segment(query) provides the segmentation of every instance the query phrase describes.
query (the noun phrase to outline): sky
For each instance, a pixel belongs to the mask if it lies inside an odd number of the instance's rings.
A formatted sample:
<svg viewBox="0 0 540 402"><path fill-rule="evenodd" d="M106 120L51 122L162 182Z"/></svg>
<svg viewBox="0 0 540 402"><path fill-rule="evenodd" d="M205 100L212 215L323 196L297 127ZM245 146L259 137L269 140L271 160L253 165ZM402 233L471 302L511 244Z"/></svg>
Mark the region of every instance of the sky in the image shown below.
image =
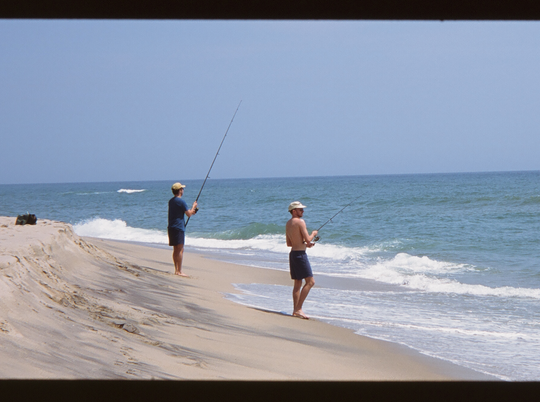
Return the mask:
<svg viewBox="0 0 540 402"><path fill-rule="evenodd" d="M0 20L0 184L204 179L234 113L239 108L210 175L213 179L540 170L540 21L204 21Z"/></svg>

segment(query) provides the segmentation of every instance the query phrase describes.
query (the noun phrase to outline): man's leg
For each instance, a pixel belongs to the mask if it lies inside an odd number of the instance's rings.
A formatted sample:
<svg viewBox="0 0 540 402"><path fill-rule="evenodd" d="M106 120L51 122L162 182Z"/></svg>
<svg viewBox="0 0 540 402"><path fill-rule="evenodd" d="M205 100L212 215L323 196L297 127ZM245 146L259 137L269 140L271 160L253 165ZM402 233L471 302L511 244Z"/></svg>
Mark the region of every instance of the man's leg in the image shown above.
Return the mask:
<svg viewBox="0 0 540 402"><path fill-rule="evenodd" d="M299 300L302 286L303 282L303 280L296 280L295 278L294 282L292 296L293 294L293 315L295 311L296 313L297 307L296 309Z"/></svg>
<svg viewBox="0 0 540 402"><path fill-rule="evenodd" d="M182 265L184 246L183 244L181 244L173 246L173 260L175 268L175 274L181 276L187 277L188 275L182 273Z"/></svg>
<svg viewBox="0 0 540 402"><path fill-rule="evenodd" d="M297 316L303 318L308 319L308 316L304 314L302 310L303 304L309 293L311 288L314 286L315 282L313 277L306 277L305 280L305 284L302 288L302 280L294 280L293 295L293 299L294 307L293 316Z"/></svg>

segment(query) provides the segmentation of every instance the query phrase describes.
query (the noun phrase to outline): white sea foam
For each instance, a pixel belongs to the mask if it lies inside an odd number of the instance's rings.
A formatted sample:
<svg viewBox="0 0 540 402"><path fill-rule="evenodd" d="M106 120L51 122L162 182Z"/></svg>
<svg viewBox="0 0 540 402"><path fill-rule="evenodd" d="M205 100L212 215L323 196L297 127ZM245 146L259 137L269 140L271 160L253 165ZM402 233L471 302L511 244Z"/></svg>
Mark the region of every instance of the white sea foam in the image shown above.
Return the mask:
<svg viewBox="0 0 540 402"><path fill-rule="evenodd" d="M465 294L477 296L522 297L540 299L540 289L526 288L518 288L507 286L494 288L477 284L467 284L441 276L448 273L470 270L475 267L464 264L457 264L433 260L425 256L421 257L412 256L405 253L399 253L393 259L380 261L357 271L356 276L392 284L402 285L414 289L430 292Z"/></svg>
<svg viewBox="0 0 540 402"><path fill-rule="evenodd" d="M416 273L446 274L452 272L459 272L474 268L470 265L453 263L434 260L426 256L412 256L406 253L399 253L387 263L394 268L403 272Z"/></svg>
<svg viewBox="0 0 540 402"><path fill-rule="evenodd" d="M288 248L286 244L284 235L259 235L250 239L235 239L231 240L215 239L211 239L199 237L188 237L190 246L201 248L206 248L244 251L249 250L265 251L283 254L284 253L288 253Z"/></svg>
<svg viewBox="0 0 540 402"><path fill-rule="evenodd" d="M394 322L369 320L355 319L336 317L329 317L326 315L319 316L312 314L312 318L318 318L329 322L338 321L351 324L355 327L389 327L398 328L402 330L406 330L411 329L426 332L446 334L453 334L471 336L481 336L494 339L502 339L531 341L540 342L540 336L533 334L526 334L519 332L496 331L496 329L490 330L467 329L451 327L427 326L412 324L405 324ZM362 334L362 330L358 330L358 334Z"/></svg>
<svg viewBox="0 0 540 402"><path fill-rule="evenodd" d="M120 189L116 192L121 193L127 193L129 194L134 193L138 193L146 191L145 189Z"/></svg>
<svg viewBox="0 0 540 402"><path fill-rule="evenodd" d="M520 297L540 299L540 289L509 287L492 287L476 284L466 284L446 277L447 274L458 273L474 269L472 265L454 263L434 260L426 256L413 256L406 253L399 253L390 259L379 259L374 262L365 257L373 250L369 248L349 247L327 244L318 244L308 251L315 271L333 276L365 278L427 292L465 294L477 296ZM165 231L130 227L122 219L111 220L95 218L73 225L77 235L117 240L162 244L168 244L168 238ZM244 254L248 251L274 253L282 258L287 255L290 249L286 246L285 235L259 235L250 239L223 240L186 236L186 246L204 249L223 250L230 252L237 251Z"/></svg>
<svg viewBox="0 0 540 402"><path fill-rule="evenodd" d="M168 239L167 234L163 231L130 227L123 221L118 219L114 220L110 220L99 218L86 220L73 226L75 233L80 236L86 236L107 239L127 241L134 241L147 243L168 244Z"/></svg>
<svg viewBox="0 0 540 402"><path fill-rule="evenodd" d="M341 262L342 263L348 263L357 261L361 261L365 258L366 254L373 251L370 247L350 247L328 244L316 244L315 246L309 249L309 255L314 258L326 258Z"/></svg>
<svg viewBox="0 0 540 402"><path fill-rule="evenodd" d="M387 260L381 259L375 262L371 262L365 258L373 250L369 248L349 247L327 244L318 244L308 251L314 268L319 272L332 276L365 278L427 292L465 294L478 296L521 297L540 299L540 289L505 287L492 288L484 285L467 284L445 277L444 275L474 270L475 266L434 260L426 256L413 256L406 253L399 253L393 258ZM189 244L195 247L239 251L267 251L283 255L288 253L290 249L285 245L285 235L260 235L252 239L240 240L226 240L199 238L189 238Z"/></svg>

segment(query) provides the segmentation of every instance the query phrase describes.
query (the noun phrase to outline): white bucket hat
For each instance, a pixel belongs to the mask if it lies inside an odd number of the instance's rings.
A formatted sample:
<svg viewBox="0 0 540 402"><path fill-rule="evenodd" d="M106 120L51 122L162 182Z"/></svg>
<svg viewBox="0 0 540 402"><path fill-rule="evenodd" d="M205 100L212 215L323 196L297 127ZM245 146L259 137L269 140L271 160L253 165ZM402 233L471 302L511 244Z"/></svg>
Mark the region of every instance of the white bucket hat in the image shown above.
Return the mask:
<svg viewBox="0 0 540 402"><path fill-rule="evenodd" d="M303 204L298 201L293 201L295 202L290 203L288 207L288 211L290 212L295 209L300 208L307 208Z"/></svg>

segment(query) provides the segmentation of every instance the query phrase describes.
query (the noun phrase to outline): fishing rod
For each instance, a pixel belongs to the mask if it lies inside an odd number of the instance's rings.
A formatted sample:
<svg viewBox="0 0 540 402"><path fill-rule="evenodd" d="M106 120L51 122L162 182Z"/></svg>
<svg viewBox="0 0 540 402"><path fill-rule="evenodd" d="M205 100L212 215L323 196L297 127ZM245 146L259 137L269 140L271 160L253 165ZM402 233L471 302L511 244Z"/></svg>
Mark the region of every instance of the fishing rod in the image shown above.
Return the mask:
<svg viewBox="0 0 540 402"><path fill-rule="evenodd" d="M233 116L225 133L217 151L212 162L207 174L204 180L200 190L197 196L195 201L199 201L198 200L201 194L207 180L217 157L225 139L234 119L235 116L239 108L242 101L240 101L236 110L233 115ZM188 223L190 218L189 216L185 223L186 227ZM195 212L199 211L196 207Z"/></svg>
<svg viewBox="0 0 540 402"><path fill-rule="evenodd" d="M327 224L332 221L332 219L336 217L339 214L345 209L352 204L362 196L364 194L361 194L348 204L346 205L329 219L322 225L317 229L317 233L318 232ZM314 236L316 237L312 240L315 242L319 241L320 239L320 237L318 236Z"/></svg>

